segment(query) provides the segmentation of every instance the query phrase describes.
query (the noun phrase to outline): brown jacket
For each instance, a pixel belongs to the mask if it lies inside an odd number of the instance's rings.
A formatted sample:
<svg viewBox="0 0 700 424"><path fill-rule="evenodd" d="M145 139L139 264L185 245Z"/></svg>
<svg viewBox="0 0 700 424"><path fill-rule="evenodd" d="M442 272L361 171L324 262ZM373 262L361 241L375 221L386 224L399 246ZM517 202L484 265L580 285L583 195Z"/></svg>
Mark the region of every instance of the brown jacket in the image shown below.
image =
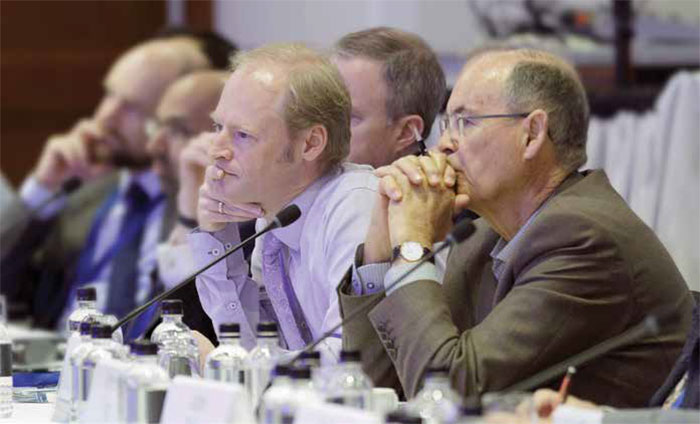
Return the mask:
<svg viewBox="0 0 700 424"><path fill-rule="evenodd" d="M589 347L613 336L638 323L650 312L668 308L677 310L679 319L664 330L661 336L645 339L614 351L582 367L573 380L571 394L600 403L620 407L643 406L666 377L682 348L689 327L693 302L686 285L668 253L654 234L631 210L611 186L602 170L584 174L574 174L562 184L511 246L515 252L498 281L494 277L490 253L499 238L482 220L477 220L477 231L471 238L452 249L443 284L429 280L415 282L401 288L388 297L381 294L366 296L349 296L350 272L339 286L341 314L347 315L371 297L383 298L368 314L346 326L343 333L344 348L362 350L365 369L376 384L397 387L398 381L410 398L419 390L423 374L428 367L448 367L455 387L466 396L503 389Z"/></svg>

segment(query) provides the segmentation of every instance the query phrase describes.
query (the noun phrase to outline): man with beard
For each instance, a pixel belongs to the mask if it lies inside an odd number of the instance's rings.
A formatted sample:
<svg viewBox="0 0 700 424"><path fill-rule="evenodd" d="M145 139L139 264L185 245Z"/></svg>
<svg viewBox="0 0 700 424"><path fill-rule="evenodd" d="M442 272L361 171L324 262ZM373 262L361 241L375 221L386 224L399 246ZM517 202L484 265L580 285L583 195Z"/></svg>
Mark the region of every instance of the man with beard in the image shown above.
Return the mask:
<svg viewBox="0 0 700 424"><path fill-rule="evenodd" d="M25 307L25 312L32 316L37 327L60 327L74 306L77 287L91 285L97 289L98 309L120 317L152 293L151 274L155 267L155 246L171 220L167 215L166 198L157 175L149 170L151 160L146 148L146 122L151 119L164 92L175 80L194 70L207 68L218 61L208 55L211 43L231 44L221 39L214 40L179 34L173 37L142 43L127 51L111 67L104 81L105 95L91 118L80 120L68 133L50 137L34 169L20 190L21 201L13 207L14 216L2 217L11 220L24 216L24 222L2 235L2 292L14 303ZM83 181L83 187L67 199L63 196L42 206L54 196L65 182L74 176Z"/></svg>

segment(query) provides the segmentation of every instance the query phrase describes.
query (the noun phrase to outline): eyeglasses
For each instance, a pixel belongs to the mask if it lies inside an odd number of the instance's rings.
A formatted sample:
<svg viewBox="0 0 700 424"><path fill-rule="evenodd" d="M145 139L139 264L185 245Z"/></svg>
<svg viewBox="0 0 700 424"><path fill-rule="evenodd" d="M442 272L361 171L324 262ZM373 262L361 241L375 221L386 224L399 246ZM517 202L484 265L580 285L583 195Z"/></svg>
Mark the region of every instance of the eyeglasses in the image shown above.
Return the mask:
<svg viewBox="0 0 700 424"><path fill-rule="evenodd" d="M457 135L460 137L464 137L464 131L467 126L475 125L475 120L482 119L505 118L526 118L531 112L525 113L501 114L479 115L470 116L462 114L447 114L442 117L439 122L440 133L441 137L446 131L451 135Z"/></svg>
<svg viewBox="0 0 700 424"><path fill-rule="evenodd" d="M145 126L145 130L148 137L151 138L155 136L159 131L163 130L172 136L187 139L192 137L196 134L180 122L173 120L163 122L154 117L146 121Z"/></svg>

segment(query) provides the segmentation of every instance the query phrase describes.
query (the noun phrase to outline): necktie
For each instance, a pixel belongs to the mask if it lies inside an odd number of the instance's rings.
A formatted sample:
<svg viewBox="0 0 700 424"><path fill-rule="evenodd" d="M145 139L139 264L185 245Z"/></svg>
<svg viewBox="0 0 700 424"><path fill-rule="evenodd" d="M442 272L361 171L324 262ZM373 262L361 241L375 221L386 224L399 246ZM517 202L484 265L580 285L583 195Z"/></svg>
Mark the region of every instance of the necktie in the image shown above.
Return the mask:
<svg viewBox="0 0 700 424"><path fill-rule="evenodd" d="M138 262L141 243L147 218L153 206L148 196L140 186L134 181L125 194L126 210L121 223L119 236L116 243L118 247L113 256L106 308L106 313L120 317L124 315L135 306L136 285L138 278Z"/></svg>
<svg viewBox="0 0 700 424"><path fill-rule="evenodd" d="M270 301L272 305L285 342L288 349L295 350L301 349L313 341L313 337L304 316L288 275L285 269L284 256L282 249L282 242L271 233L267 233L264 238L263 245L263 267L262 272L264 284Z"/></svg>

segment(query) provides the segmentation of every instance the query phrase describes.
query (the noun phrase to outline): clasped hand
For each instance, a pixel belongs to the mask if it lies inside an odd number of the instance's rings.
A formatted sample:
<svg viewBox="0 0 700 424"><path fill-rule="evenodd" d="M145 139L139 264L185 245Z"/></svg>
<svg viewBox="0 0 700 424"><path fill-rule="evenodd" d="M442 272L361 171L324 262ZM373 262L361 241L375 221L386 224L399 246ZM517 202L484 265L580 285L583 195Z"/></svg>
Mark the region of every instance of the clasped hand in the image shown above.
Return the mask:
<svg viewBox="0 0 700 424"><path fill-rule="evenodd" d="M378 198L376 202L371 223L365 244L365 263L384 262L390 260L392 248L406 241L417 241L427 248L443 239L452 226L452 216L465 208L469 198L464 195L456 195L456 172L448 163L446 155L438 152L430 152L428 156L406 156L396 161L391 165L379 168L374 173L380 178Z"/></svg>

